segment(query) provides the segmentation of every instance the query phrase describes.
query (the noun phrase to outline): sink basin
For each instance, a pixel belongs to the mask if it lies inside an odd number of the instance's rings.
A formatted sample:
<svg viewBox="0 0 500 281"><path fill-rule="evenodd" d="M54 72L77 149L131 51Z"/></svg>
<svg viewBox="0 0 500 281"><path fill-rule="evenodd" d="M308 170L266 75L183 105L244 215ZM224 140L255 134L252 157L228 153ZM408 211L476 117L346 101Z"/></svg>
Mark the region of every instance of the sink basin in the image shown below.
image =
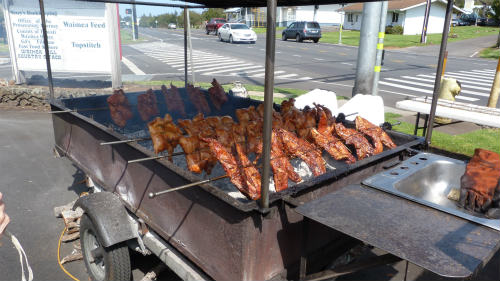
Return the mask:
<svg viewBox="0 0 500 281"><path fill-rule="evenodd" d="M466 164L462 161L430 153L419 153L393 168L375 175L364 180L363 184L407 199L475 222L500 231L500 220L496 219L490 219L481 214L469 211L458 206L456 201L449 199L448 195L452 189L460 189L460 179L465 171Z"/></svg>

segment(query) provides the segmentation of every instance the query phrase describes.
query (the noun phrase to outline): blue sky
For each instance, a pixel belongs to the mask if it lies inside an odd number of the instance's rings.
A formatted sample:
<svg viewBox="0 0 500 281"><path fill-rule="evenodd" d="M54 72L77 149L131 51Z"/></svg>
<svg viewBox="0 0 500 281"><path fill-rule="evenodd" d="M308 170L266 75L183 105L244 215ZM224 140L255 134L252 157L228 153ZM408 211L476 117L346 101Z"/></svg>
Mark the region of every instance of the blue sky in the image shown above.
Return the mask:
<svg viewBox="0 0 500 281"><path fill-rule="evenodd" d="M157 15L167 13L172 13L176 11L179 13L183 10L181 8L161 7L152 6L136 5L136 9L138 17L140 17L143 15L148 15L150 14L154 16ZM125 11L127 9L131 9L132 5L123 4L119 4L119 9L121 17L126 16ZM183 4L183 2L179 1L166 1L168 2L178 4ZM160 2L165 3L165 1L157 0L148 0L148 2ZM203 11L200 9L196 9L194 10L200 13Z"/></svg>

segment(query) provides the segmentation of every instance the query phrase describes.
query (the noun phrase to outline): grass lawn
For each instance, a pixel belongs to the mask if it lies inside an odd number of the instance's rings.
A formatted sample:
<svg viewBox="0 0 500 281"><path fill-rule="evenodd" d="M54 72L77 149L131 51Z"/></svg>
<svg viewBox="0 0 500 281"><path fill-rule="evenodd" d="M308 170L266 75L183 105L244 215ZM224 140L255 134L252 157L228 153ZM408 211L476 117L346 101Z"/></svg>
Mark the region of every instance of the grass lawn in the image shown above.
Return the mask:
<svg viewBox="0 0 500 281"><path fill-rule="evenodd" d="M467 155L472 156L475 148L483 148L500 153L500 142L498 141L500 138L500 129L480 129L472 132L459 135L451 135L434 130L432 136L432 146L446 150ZM397 131L409 134L413 134L414 128L414 124L402 122L402 124L394 127L393 129ZM397 121L397 118L402 117L398 114L390 113L386 113L385 118L387 122L393 123ZM418 135L422 135L422 129L419 129Z"/></svg>
<svg viewBox="0 0 500 281"><path fill-rule="evenodd" d="M266 32L267 29L263 27L261 28L255 27L251 29L256 33L259 34L267 33ZM285 29L285 27L277 27L276 30L276 36L277 38L281 38L281 33L280 31Z"/></svg>
<svg viewBox="0 0 500 281"><path fill-rule="evenodd" d="M139 35L139 39L135 41L132 38L132 34L131 29L126 29L122 28L124 29L120 29L121 43L125 45L126 44L131 44L140 43L146 41L145 39L140 36Z"/></svg>
<svg viewBox="0 0 500 281"><path fill-rule="evenodd" d="M474 38L478 37L498 34L499 28L495 27L473 26L461 26L457 27L451 27L450 36L447 42L452 42L461 40ZM384 47L392 47L401 48L413 46L420 46L426 44L420 44L420 35L406 35L386 34L384 41ZM359 46L359 31L350 31L344 30L342 34L342 44ZM319 41L327 43L338 43L339 35L339 31L334 32L327 32L323 33L323 38ZM440 44L441 40L441 34L429 34L427 38L428 44ZM456 34L456 38L453 38L452 34Z"/></svg>
<svg viewBox="0 0 500 281"><path fill-rule="evenodd" d="M499 49L495 47L491 47L489 48L483 49L480 53L480 57L483 58L494 59L498 59L500 55L500 49Z"/></svg>

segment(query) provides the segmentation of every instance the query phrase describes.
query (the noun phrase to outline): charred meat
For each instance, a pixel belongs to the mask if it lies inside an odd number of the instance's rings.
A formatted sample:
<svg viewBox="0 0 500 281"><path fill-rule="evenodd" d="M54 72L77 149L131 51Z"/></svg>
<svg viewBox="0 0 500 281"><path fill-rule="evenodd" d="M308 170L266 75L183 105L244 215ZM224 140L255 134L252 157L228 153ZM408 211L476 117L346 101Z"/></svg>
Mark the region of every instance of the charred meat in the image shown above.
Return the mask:
<svg viewBox="0 0 500 281"><path fill-rule="evenodd" d="M111 117L114 123L123 129L126 125L126 122L133 117L133 115L130 104L123 90L119 89L120 90L115 90L113 94L107 98L107 102L109 106Z"/></svg>

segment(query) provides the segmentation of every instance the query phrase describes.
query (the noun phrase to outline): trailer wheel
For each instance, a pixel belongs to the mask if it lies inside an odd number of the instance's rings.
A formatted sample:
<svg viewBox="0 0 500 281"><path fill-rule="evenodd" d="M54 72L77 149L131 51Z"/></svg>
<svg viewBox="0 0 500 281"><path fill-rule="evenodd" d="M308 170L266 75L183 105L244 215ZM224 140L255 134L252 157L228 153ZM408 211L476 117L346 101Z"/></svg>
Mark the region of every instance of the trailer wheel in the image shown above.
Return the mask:
<svg viewBox="0 0 500 281"><path fill-rule="evenodd" d="M80 233L81 247L84 261L91 280L99 281L118 280L131 280L131 269L129 251L127 245L124 243L120 243L107 247L103 247L101 242L102 240L99 233L90 218L85 214L81 217L80 228Z"/></svg>

